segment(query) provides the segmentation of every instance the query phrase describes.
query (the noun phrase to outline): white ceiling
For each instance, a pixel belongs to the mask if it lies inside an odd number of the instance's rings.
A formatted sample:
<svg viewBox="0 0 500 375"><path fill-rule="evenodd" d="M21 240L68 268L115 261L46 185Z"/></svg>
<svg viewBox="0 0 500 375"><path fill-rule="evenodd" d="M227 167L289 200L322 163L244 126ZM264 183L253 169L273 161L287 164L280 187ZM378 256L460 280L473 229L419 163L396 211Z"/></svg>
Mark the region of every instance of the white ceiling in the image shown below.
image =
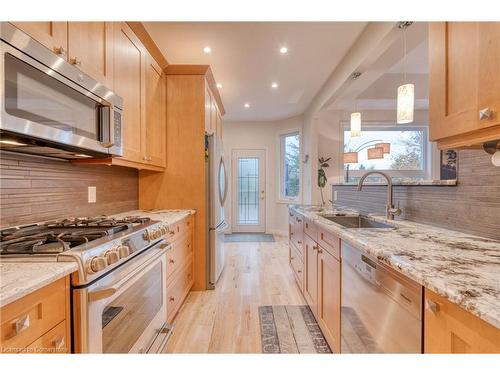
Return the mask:
<svg viewBox="0 0 500 375"><path fill-rule="evenodd" d="M171 64L206 64L211 65L216 81L224 86L219 90L226 110L225 119L231 121L268 121L288 118L303 113L311 101L340 61L355 41L365 26L366 22L146 22L145 27ZM282 55L278 52L281 46L288 47L288 54ZM202 49L206 46L210 46L213 51L209 54L205 54ZM280 86L276 89L271 88L271 82L277 82ZM249 103L251 108L244 108L244 103Z"/></svg>

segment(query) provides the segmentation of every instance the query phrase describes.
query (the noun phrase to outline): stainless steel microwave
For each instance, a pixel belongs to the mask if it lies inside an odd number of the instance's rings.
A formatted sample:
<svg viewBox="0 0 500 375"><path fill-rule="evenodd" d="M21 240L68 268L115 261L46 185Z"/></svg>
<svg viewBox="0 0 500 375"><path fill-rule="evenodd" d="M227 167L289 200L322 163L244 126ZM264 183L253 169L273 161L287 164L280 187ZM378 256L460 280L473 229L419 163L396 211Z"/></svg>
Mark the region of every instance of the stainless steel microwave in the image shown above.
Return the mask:
<svg viewBox="0 0 500 375"><path fill-rule="evenodd" d="M24 33L7 22L1 22L0 93L1 116L0 127L0 147L4 150L68 159L77 159L91 157L121 156L123 152L122 140L123 124L123 102L122 98Z"/></svg>

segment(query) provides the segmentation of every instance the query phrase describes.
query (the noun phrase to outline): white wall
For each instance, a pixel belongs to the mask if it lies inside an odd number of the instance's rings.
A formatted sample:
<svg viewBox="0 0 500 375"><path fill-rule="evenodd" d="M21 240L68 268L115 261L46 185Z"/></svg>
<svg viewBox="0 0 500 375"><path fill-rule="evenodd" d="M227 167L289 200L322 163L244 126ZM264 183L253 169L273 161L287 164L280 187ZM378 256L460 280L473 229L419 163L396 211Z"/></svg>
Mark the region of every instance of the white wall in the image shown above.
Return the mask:
<svg viewBox="0 0 500 375"><path fill-rule="evenodd" d="M279 154L280 156L279 134L285 133L289 131L302 130L303 118L300 116L278 121L266 122L224 122L224 152L229 176L228 180L229 182L228 199L225 206L226 218L230 226L228 231L232 231L232 151L239 149L262 149L266 151L266 233L271 233L286 234L288 227L288 221L287 202L279 202Z"/></svg>

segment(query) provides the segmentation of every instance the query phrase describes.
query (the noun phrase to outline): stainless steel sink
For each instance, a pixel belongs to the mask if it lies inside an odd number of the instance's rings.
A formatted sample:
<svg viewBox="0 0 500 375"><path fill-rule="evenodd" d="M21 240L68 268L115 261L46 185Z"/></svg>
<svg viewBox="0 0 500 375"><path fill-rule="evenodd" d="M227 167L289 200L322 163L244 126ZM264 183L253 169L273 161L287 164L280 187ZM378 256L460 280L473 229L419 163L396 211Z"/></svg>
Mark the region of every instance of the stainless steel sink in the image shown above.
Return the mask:
<svg viewBox="0 0 500 375"><path fill-rule="evenodd" d="M324 218L342 226L348 228L395 228L395 226L389 224L381 223L369 218L362 216L349 216L327 215L320 215Z"/></svg>

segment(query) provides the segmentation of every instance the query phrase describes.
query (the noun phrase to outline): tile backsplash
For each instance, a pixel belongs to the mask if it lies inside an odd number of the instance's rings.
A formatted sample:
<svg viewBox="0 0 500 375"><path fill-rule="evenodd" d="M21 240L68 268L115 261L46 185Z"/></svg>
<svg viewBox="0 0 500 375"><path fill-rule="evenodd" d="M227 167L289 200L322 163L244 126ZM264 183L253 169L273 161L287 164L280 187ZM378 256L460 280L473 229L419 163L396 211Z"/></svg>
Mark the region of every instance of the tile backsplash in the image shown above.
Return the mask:
<svg viewBox="0 0 500 375"><path fill-rule="evenodd" d="M434 225L463 232L492 238L500 240L500 168L492 166L491 156L480 150L460 150L458 161L458 186L394 186L394 198L395 204L399 201L403 212L403 218L417 222ZM361 192L356 191L356 186L333 186L334 191L337 191L337 203L355 208L365 213L375 213L384 214L386 201L387 186L365 186Z"/></svg>
<svg viewBox="0 0 500 375"><path fill-rule="evenodd" d="M133 169L111 166L75 166L67 162L4 152L0 152L0 227L5 227L43 221L66 216L89 216L122 212L138 208L138 171ZM88 203L88 186L96 186L96 203Z"/></svg>

